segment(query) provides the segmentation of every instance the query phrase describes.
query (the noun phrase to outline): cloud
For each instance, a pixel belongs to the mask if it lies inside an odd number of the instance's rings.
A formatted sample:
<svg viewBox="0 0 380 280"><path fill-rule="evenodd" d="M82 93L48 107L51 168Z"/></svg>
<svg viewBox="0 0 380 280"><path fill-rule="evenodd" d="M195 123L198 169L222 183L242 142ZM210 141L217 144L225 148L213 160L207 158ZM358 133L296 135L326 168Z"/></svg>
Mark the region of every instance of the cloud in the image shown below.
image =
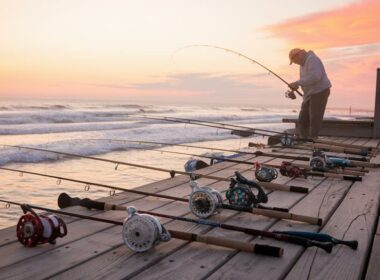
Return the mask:
<svg viewBox="0 0 380 280"><path fill-rule="evenodd" d="M155 77L159 81L141 83L117 84L93 84L93 86L113 88L114 89L126 89L133 90L133 89L146 92L166 92L168 96L172 93L199 96L208 96L229 97L239 94L240 96L249 95L253 92L265 93L263 92L273 91L273 88L271 78L267 78L268 74L264 73L252 75L245 74L227 75L212 73L182 73L180 74L174 74L159 78Z"/></svg>
<svg viewBox="0 0 380 280"><path fill-rule="evenodd" d="M342 47L347 46L371 44L380 42L380 34L379 30L380 22L380 1L376 0L364 0L336 9L328 11L315 13L293 19L277 24L266 27L264 30L272 34L273 36L285 38L292 46L297 46L314 49L323 48Z"/></svg>

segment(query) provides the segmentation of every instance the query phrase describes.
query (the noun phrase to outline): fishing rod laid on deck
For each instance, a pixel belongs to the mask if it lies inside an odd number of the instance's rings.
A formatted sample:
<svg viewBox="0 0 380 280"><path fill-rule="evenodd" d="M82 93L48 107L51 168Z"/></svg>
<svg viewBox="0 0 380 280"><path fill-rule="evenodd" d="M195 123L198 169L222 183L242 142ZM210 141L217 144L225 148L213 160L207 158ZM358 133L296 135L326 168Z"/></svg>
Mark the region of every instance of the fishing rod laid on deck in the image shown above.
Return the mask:
<svg viewBox="0 0 380 280"><path fill-rule="evenodd" d="M86 156L70 153L56 151L52 150L36 148L22 146L10 145L3 145L5 146L22 149L32 150L37 151L46 152L72 157L87 159L105 162L116 164L115 169L120 165L130 166L133 167L146 169L169 173L172 178L177 174L190 176L194 178L205 178L220 181L230 182L230 179L228 178L219 177L210 175L206 175L198 173L193 173L156 167L132 163L122 161L118 161L90 156ZM281 184L262 182L260 184L264 187L273 190L287 191L294 192L307 193L308 189L303 187L293 186L289 186Z"/></svg>
<svg viewBox="0 0 380 280"><path fill-rule="evenodd" d="M332 141L327 141L316 139L317 140L311 139L296 138L288 133L247 127L239 125L240 129L236 128L231 128L237 125L231 125L222 123L199 120L175 117L167 117L153 116L144 114L140 115L134 114L130 114L126 116L131 116L137 118L165 121L197 125L240 132L242 134L239 136L247 137L255 134L257 135L278 138L283 146L293 146L295 143L295 141L308 142L315 148L322 148L327 149L334 152L341 152L362 155L366 156L371 154L372 147L345 147L346 144ZM373 154L376 154L378 151L373 150ZM263 132L269 132L272 134L265 133Z"/></svg>
<svg viewBox="0 0 380 280"><path fill-rule="evenodd" d="M93 182L46 174L11 168L0 167L0 170L4 170L14 172L56 179L59 184L63 181L78 183L85 185L85 190L89 190L90 186L94 186L116 190L143 195L185 202L192 206L190 209L195 212L192 213L198 216L206 213L210 216L213 215L218 208L227 209L252 213L278 219L285 219L303 222L320 225L322 224L322 219L313 217L288 213L288 209L274 207L270 208L260 205L253 205L256 207L244 207L226 204L222 203L221 195L214 190L206 187L198 192L190 199L141 191L133 189L128 189L110 185Z"/></svg>
<svg viewBox="0 0 380 280"><path fill-rule="evenodd" d="M189 153L172 151L150 149L150 151L175 154L192 156L194 157L207 158L211 160L211 165L216 161L218 162L223 161L236 163L250 165L255 165L254 162L245 161L236 159L239 155L246 154L252 154L256 156L256 157L261 156L275 157L278 158L300 160L304 161L308 161L311 159L309 157L293 156L277 154L265 153L261 151L251 152L233 150L221 149L191 145L179 144L173 144L161 142L130 140L99 139L88 139L93 141L98 140L130 143L147 144L163 145L172 146L187 147L203 149L212 150L218 150L238 153L231 156L225 156L198 154ZM324 170L318 169L319 176L327 177L333 177L338 178L338 176L333 175L329 176L329 174L342 174L350 176L351 175L356 177L365 175L363 173L357 170L353 170L346 167L345 169L340 171L329 168L330 169L325 168ZM194 171L201 168L196 168L193 170L187 169L185 164L185 171L189 172ZM261 182L269 182L273 180L260 180L260 177L255 177ZM206 163L204 163L199 166L204 167L210 166ZM341 179L350 180L349 176ZM190 166L192 165L190 162ZM317 174L314 175L318 176Z"/></svg>
<svg viewBox="0 0 380 280"><path fill-rule="evenodd" d="M343 169L340 174L334 173L332 168L320 168L314 171L311 167L304 165L294 164L294 166L301 167L308 170L308 175L313 176L326 177L335 178L339 178L344 180L357 181L361 181L360 175L364 177L365 173L348 169ZM227 156L223 156L213 155L215 156L180 152L161 150L149 150L151 151L158 152L175 154L192 156L193 157L206 158L211 160L210 164L205 163L200 165L202 168L206 167L213 165L215 162L223 162L223 161L254 166L254 167L258 167L259 161L253 162L235 159L237 157L231 158ZM270 182L277 178L274 172L268 171L273 174L270 180L265 179L266 176L260 176L260 171L259 173L256 168L255 174L258 181L263 182ZM188 161L185 165L185 170L188 172L192 172L201 168L195 168L194 171L191 167L187 170L186 166L193 166L194 159ZM275 165L261 164L264 166L269 166L275 168L280 169L281 165ZM199 162L195 159L195 166Z"/></svg>
<svg viewBox="0 0 380 280"><path fill-rule="evenodd" d="M66 226L62 219L54 215L37 215L32 209L42 210L51 213L111 224L123 227L122 232L122 238L125 244L134 252L144 252L149 250L157 245L161 242L166 242L173 238L189 241L195 241L253 253L277 257L283 256L283 249L279 247L235 240L222 237L211 236L176 230L167 230L161 222L156 218L147 214L139 214L136 208L130 206L127 210L129 216L122 222L58 210L48 208L29 204L24 204L6 200L0 199L0 201L9 204L21 206L25 214L20 219L16 228L18 240L26 247L31 247L48 242L55 243L56 238L65 236L67 232ZM59 227L54 226L54 221L60 219ZM60 227L65 228L64 234L59 233ZM57 231L60 235L55 235Z"/></svg>
<svg viewBox="0 0 380 280"><path fill-rule="evenodd" d="M232 225L208 220L201 219L197 220L180 216L176 216L149 211L138 210L141 213L174 220L187 222L230 230L242 232L247 234L271 238L278 240L303 246L307 248L315 246L320 248L329 253L331 252L333 243L328 241L320 242L315 242L314 239L321 239L324 235L317 233L308 233L309 238L298 237L296 233L291 235L275 234L273 232ZM120 205L111 204L103 202L92 200L88 198L81 199L77 197L71 197L65 193L61 193L58 198L58 205L61 209L73 206L81 206L90 209L94 209L104 211L112 210L115 211L125 211L128 207ZM300 234L304 235L304 231Z"/></svg>
<svg viewBox="0 0 380 280"><path fill-rule="evenodd" d="M134 143L142 145L148 144L157 145L174 146L190 148L194 148L208 150L222 151L226 152L230 152L243 155L255 155L256 157L263 156L285 159L308 161L311 159L307 156L297 156L280 154L276 154L259 151L252 152L235 150L225 149L210 147L192 145L182 144L175 144L164 142L146 141L134 140L112 139L95 139L87 139L85 140L98 141L120 142L125 143ZM336 171L332 169L327 170L323 170L323 172L340 173L347 173L344 175L355 175L362 176L362 174L353 172L353 173L347 171L354 171L365 172L365 170L356 170L356 168L349 167L345 167L345 171ZM180 154L192 156L196 156L208 158L208 156L186 153L169 151L155 150L149 150L152 151L170 153L176 154ZM225 161L239 163L243 163L233 158L226 157L229 158L224 160ZM282 152L284 151L276 150L276 152Z"/></svg>

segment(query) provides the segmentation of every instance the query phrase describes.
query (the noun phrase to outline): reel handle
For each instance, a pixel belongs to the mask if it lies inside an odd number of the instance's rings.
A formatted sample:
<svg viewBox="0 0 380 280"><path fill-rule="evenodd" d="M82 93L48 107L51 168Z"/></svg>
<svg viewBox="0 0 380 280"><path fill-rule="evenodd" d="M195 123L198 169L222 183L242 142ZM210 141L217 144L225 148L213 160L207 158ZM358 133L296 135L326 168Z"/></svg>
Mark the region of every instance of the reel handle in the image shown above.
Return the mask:
<svg viewBox="0 0 380 280"><path fill-rule="evenodd" d="M191 241L196 241L209 244L214 245L225 247L233 249L252 253L265 255L269 256L280 257L283 255L283 248L267 245L253 244L253 243L230 239L221 237L211 236L204 235L187 232L182 232L173 230L169 230L171 236L174 238Z"/></svg>
<svg viewBox="0 0 380 280"><path fill-rule="evenodd" d="M279 233L274 233L279 236L275 238L277 239L287 241L287 242L296 244L306 247L304 248L313 247L317 247L322 249L328 253L332 253L333 243L329 242L321 242L299 236L291 235Z"/></svg>
<svg viewBox="0 0 380 280"><path fill-rule="evenodd" d="M299 231L282 231L280 232L275 232L277 233L281 233L294 236L307 238L313 240L320 242L330 242L336 245L336 244L340 244L348 246L353 249L356 250L358 246L358 241L354 240L350 241L340 240L335 238L330 235L322 233L309 232Z"/></svg>

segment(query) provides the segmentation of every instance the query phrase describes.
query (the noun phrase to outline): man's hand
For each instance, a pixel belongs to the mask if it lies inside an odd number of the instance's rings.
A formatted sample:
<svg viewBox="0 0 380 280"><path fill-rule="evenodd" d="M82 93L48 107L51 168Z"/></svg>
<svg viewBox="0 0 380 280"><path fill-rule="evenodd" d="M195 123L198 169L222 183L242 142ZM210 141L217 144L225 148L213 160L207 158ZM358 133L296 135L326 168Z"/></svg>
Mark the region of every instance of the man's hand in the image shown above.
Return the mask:
<svg viewBox="0 0 380 280"><path fill-rule="evenodd" d="M298 90L299 86L298 82L294 82L289 84L289 88L293 90Z"/></svg>

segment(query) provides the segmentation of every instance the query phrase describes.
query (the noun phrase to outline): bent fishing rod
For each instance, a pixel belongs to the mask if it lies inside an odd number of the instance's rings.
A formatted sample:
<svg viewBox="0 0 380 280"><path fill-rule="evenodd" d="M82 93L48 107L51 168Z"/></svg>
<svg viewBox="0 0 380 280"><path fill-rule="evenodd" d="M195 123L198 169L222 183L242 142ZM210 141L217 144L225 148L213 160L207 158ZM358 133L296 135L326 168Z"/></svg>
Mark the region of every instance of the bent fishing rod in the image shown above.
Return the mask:
<svg viewBox="0 0 380 280"><path fill-rule="evenodd" d="M208 220L200 219L197 220L180 216L176 216L154 212L155 211L146 211L138 210L141 213L174 220L187 222L214 227L241 232L252 235L271 238L294 244L300 245L307 248L314 246L321 248L330 254L333 245L332 241L321 241L327 243L315 242L314 239L319 239L325 236L324 234L314 233L308 233L308 238L304 238L305 233L301 232L299 237L296 232L292 236L284 235L278 232L278 235L273 233L274 232L260 230L217 222ZM120 205L106 203L85 198L71 197L66 193L61 193L58 198L58 205L60 209L73 206L81 206L90 209L94 209L104 211L112 210L115 211L125 211L128 207ZM337 242L344 242L336 244L347 244L349 247L355 241L346 241L340 240ZM331 236L331 240L333 240ZM287 238L292 237L294 238Z"/></svg>
<svg viewBox="0 0 380 280"><path fill-rule="evenodd" d="M176 230L167 230L161 222L156 218L147 214L139 214L136 208L130 206L127 210L129 216L122 222L114 220L101 218L53 209L30 204L26 204L0 199L0 202L20 206L25 214L20 219L16 228L18 240L26 247L31 247L48 242L54 244L58 237L64 237L67 233L67 229L62 219L54 215L38 215L32 209L42 210L51 213L100 222L115 225L122 226L122 238L125 244L134 252L144 252L149 250L157 245L161 242L166 242L174 238L189 241L195 241L253 253L277 257L283 256L283 249L279 247L235 240L227 238L211 236ZM54 221L59 221L59 227L55 226ZM64 228L64 232L60 232L61 228Z"/></svg>
<svg viewBox="0 0 380 280"><path fill-rule="evenodd" d="M71 157L87 159L111 163L115 164L115 169L117 169L119 165L123 165L128 166L139 168L152 170L169 173L172 178L174 178L176 174L185 175L189 176L191 178L205 178L220 181L228 182L232 181L228 178L214 176L191 172L180 171L178 170L173 170L162 168L132 163L122 161L118 161L90 156L85 156L72 153L61 152L53 150L36 148L21 146L13 145L3 145L5 146L23 149L52 153ZM307 193L309 189L305 188L296 186L289 186L281 184L262 182L261 185L266 188L273 190L287 191L294 192Z"/></svg>
<svg viewBox="0 0 380 280"><path fill-rule="evenodd" d="M279 79L289 87L292 90L287 92L290 96L286 96L292 99L295 99L295 96L293 92L296 91L298 95L302 97L303 95L302 93L297 90L293 90L288 82L280 76L270 69L257 61L239 52L226 48L213 45L189 45L176 50L176 52L175 53L188 48L197 47L205 47L217 49L225 51L239 56L250 61L251 63L256 64L268 71L268 72L272 74Z"/></svg>
<svg viewBox="0 0 380 280"><path fill-rule="evenodd" d="M254 207L247 207L225 204L221 204L217 205L213 204L213 199L210 199L210 206L206 200L206 205L203 203L197 205L198 202L184 198L160 194L141 191L134 189L128 189L111 185L104 184L59 176L28 171L19 169L15 169L0 167L0 170L15 172L22 174L26 174L56 179L59 185L61 181L65 181L77 183L85 185L85 191L89 190L90 186L93 186L116 190L143 195L161 198L189 203L194 202L195 207L190 209L194 211L195 216L198 214L198 210L196 206L199 208L205 209L209 211L210 215L214 213L213 210L215 210L219 207L225 209L247 212L258 215L261 215L277 219L285 219L309 223L318 225L322 225L322 219L313 217L288 213L288 209L274 207L272 208L268 208L259 204ZM207 191L204 197L209 198Z"/></svg>
<svg viewBox="0 0 380 280"><path fill-rule="evenodd" d="M278 138L283 146L294 146L297 141L308 142L312 144L314 148L322 148L327 149L334 152L341 152L345 153L356 154L366 156L370 154L372 155L368 148L359 148L341 147L339 143L332 141L327 141L333 144L322 144L323 140L306 139L300 138L296 138L292 135L288 133L270 132L275 134L271 134L260 132L260 129L245 127L242 129L236 129L230 128L225 125L224 126L217 123L197 120L174 117L169 117L149 116L144 114L140 115L134 114L127 114L127 116L131 116L135 118L148 119L180 123L196 125L221 129L231 130L234 135L234 131L240 133L239 136L247 137L253 135L257 135L269 137Z"/></svg>

